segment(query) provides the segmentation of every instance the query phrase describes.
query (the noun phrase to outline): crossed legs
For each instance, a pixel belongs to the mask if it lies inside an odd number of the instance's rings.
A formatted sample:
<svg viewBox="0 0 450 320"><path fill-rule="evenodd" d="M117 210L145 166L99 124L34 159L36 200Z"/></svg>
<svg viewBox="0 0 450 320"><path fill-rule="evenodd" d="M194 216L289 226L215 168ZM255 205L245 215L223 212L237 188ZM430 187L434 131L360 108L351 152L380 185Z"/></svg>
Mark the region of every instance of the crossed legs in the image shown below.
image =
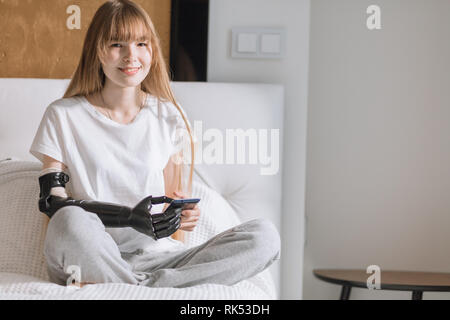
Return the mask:
<svg viewBox="0 0 450 320"><path fill-rule="evenodd" d="M69 275L65 272L70 265L78 266L81 272L81 282L92 283L119 282L154 287L185 287L208 283L231 285L255 275L265 269L275 260L279 258L280 240L278 232L273 224L263 219L252 220L234 227L219 234L202 244L192 248L169 253L158 254L147 252L140 255L134 255L122 256L116 244L96 215L79 207L69 206L57 211L50 221L48 226L44 252L47 262L49 276L52 282L65 285Z"/></svg>

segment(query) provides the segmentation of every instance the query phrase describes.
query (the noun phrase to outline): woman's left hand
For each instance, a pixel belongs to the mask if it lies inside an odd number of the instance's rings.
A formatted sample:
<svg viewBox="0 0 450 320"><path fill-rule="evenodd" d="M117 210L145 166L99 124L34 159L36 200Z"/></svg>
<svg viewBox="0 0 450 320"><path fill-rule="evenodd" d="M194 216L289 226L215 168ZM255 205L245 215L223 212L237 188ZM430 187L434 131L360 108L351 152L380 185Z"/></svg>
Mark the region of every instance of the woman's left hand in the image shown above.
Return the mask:
<svg viewBox="0 0 450 320"><path fill-rule="evenodd" d="M200 217L200 210L197 204L196 203L193 209L185 210L183 210L181 216L181 225L179 229L181 230L188 231L193 231L197 224ZM179 199L183 199L188 198L186 194L179 192L175 191L174 193Z"/></svg>

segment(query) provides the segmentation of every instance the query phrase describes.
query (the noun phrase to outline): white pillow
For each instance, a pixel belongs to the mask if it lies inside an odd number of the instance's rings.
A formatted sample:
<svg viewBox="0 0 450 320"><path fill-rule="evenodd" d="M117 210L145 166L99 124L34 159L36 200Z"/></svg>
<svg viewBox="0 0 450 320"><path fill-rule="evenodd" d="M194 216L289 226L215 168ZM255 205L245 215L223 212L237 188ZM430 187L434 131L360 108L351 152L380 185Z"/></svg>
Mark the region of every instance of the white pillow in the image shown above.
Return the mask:
<svg viewBox="0 0 450 320"><path fill-rule="evenodd" d="M24 274L47 280L48 278L43 250L45 235L45 216L38 209L39 188L38 177L42 166L40 162L24 161L13 159L0 161L0 272L7 272ZM185 242L189 248L203 243L215 235L241 223L236 213L222 196L196 178L193 182L192 196L201 198L199 204L201 215L197 227L191 232L185 232Z"/></svg>
<svg viewBox="0 0 450 320"><path fill-rule="evenodd" d="M7 272L24 274L43 279L48 280L45 261L43 253L43 247L45 236L45 216L38 210L39 185L38 180L39 172L42 165L38 162L14 160L0 161L0 272Z"/></svg>

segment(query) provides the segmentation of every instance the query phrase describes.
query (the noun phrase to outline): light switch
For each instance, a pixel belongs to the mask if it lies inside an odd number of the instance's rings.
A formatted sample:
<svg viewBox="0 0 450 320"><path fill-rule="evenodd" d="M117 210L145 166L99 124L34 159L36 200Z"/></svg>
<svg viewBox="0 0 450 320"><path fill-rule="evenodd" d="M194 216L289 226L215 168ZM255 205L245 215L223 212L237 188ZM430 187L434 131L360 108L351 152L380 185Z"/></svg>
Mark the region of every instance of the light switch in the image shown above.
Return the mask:
<svg viewBox="0 0 450 320"><path fill-rule="evenodd" d="M251 33L239 33L238 36L238 42L237 51L240 52L249 52L253 53L257 51L257 34Z"/></svg>
<svg viewBox="0 0 450 320"><path fill-rule="evenodd" d="M286 32L285 28L275 27L233 27L231 32L232 36L231 41L231 57L234 58L257 59L280 59L285 56L286 46Z"/></svg>
<svg viewBox="0 0 450 320"><path fill-rule="evenodd" d="M261 37L261 53L279 54L281 50L281 38L279 34L262 34Z"/></svg>

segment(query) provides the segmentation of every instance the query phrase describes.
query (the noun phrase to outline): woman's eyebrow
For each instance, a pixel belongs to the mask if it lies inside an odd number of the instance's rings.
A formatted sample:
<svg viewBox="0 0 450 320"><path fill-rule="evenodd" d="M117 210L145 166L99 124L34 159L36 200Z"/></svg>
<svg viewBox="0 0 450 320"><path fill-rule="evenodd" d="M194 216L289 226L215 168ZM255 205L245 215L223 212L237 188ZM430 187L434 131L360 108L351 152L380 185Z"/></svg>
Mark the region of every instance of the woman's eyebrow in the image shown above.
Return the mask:
<svg viewBox="0 0 450 320"><path fill-rule="evenodd" d="M149 40L145 38L141 38L143 39L129 40L131 41L115 40L110 40L110 43L119 43L136 42L149 42Z"/></svg>

